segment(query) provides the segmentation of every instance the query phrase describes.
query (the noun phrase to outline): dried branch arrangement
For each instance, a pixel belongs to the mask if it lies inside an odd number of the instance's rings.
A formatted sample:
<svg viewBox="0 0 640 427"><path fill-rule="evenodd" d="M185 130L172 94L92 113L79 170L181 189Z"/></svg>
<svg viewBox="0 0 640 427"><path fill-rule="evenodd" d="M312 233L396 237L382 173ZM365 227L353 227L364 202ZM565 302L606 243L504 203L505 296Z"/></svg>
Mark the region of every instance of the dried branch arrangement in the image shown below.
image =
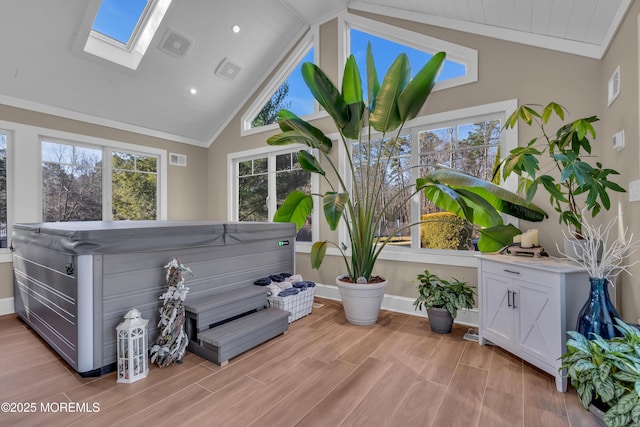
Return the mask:
<svg viewBox="0 0 640 427"><path fill-rule="evenodd" d="M624 264L626 259L640 248L640 241L634 241L633 234L627 237L628 228L623 230L617 238L613 238L614 227L619 219L615 217L605 225L594 226L586 220L587 215L583 215L581 222L582 227L579 240L572 240L574 254L580 254L580 258L559 251L562 255L582 265L587 271L590 277L611 279L624 271L630 274L628 268L640 262L640 259L630 264ZM574 234L570 229L568 233L563 230L564 238L570 238Z"/></svg>

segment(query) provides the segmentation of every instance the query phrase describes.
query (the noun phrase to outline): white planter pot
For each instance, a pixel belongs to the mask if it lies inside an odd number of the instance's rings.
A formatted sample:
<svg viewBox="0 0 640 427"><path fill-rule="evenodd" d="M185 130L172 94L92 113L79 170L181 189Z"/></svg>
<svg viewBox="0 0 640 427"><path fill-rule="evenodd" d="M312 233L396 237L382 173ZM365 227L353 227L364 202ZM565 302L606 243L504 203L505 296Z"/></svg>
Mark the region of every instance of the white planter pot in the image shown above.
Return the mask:
<svg viewBox="0 0 640 427"><path fill-rule="evenodd" d="M356 325L370 325L376 323L378 318L379 313L384 295L385 287L388 281L378 283L366 284L355 284L341 281L342 276L336 277L336 283L340 292L342 302L346 317L349 323Z"/></svg>

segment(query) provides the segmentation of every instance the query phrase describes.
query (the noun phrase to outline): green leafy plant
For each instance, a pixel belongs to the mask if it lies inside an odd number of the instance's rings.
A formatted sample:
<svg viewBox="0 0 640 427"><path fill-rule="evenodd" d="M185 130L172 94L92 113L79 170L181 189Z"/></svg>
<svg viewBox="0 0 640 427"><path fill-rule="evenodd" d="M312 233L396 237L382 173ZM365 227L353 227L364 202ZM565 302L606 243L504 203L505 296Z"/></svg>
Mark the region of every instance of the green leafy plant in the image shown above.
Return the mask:
<svg viewBox="0 0 640 427"><path fill-rule="evenodd" d="M378 233L423 186L420 181L415 185L397 185L398 174L389 173L402 146L401 131L405 122L416 117L430 95L446 56L444 52L437 53L411 78L411 68L406 54L400 54L389 68L381 83L378 78L370 45L366 57L367 71L368 102L364 101L361 76L353 54L346 61L340 91L321 69L312 63L302 64L302 76L314 97L332 118L339 135L339 143L343 146L346 158L342 171L338 167L333 140L318 129L289 111L281 110L278 116L281 133L268 138L268 145L301 144L308 148L299 151L298 158L302 169L322 176L329 189L322 197L324 217L330 229L335 230L343 219L349 238L349 244L321 241L313 243L311 254L312 268L319 268L330 244L339 250L344 260L350 281L364 283L370 282L376 261L390 238ZM274 216L274 221L295 222L300 229L313 209L313 195L300 191L294 191L289 194ZM416 224L409 224L397 231L401 232ZM357 157L352 152L353 145L357 146Z"/></svg>
<svg viewBox="0 0 640 427"><path fill-rule="evenodd" d="M417 180L417 187L423 189L425 197L438 207L443 210L456 214L474 226L475 231L479 234L478 249L483 252L495 252L512 243L514 235L522 234L520 230L511 224L504 224L501 213L508 214L518 218L534 222L542 221L548 215L540 208L519 196L493 183L456 170L440 166L434 172Z"/></svg>
<svg viewBox="0 0 640 427"><path fill-rule="evenodd" d="M576 390L583 406L587 409L594 400L598 399L608 408L603 419L608 427L617 427L633 425L640 425L640 331L634 327L626 324L621 319L616 319L618 329L623 336L605 339L594 333L591 340L575 331L566 332L572 337L567 342L567 352L561 356L563 364L560 369L566 369L572 385Z"/></svg>
<svg viewBox="0 0 640 427"><path fill-rule="evenodd" d="M469 309L473 308L475 291L468 283L454 278L450 281L442 279L428 270L423 270L425 271L417 276L419 283L417 287L419 294L413 304L416 310L436 308L445 308L450 314L454 320L457 315L457 311L464 308Z"/></svg>
<svg viewBox="0 0 640 427"><path fill-rule="evenodd" d="M596 139L596 132L592 124L600 119L595 116L581 118L562 125L556 132L550 132L546 127L554 116L564 121L566 109L555 102L551 102L545 106L522 105L510 115L505 124L505 128L513 128L521 120L529 126L538 126L542 135L532 139L526 146L513 149L500 164L503 180L512 174L519 175L519 190L525 193L527 202L531 202L540 186L547 191L551 205L559 214L560 223L573 226L577 237L581 237L582 203L594 217L603 209L609 210L611 203L608 191L625 192L623 188L609 179L610 175L619 175L617 171L605 167L599 162L588 162L592 148L590 138ZM557 172L553 175L541 171L541 158L550 158L550 167Z"/></svg>
<svg viewBox="0 0 640 427"><path fill-rule="evenodd" d="M299 143L318 152L320 159L306 149L298 152L298 159L303 170L321 175L330 189L322 197L324 216L331 230L335 230L343 218L350 240L350 246L327 241L314 242L311 254L312 268L319 268L324 258L328 245L332 244L339 249L345 262L349 278L354 282L366 283L371 279L373 267L388 239L377 234L377 230L394 208L382 202L383 192L387 189L389 176L385 173L400 145L398 137L405 122L415 117L426 101L435 83L446 55L443 51L435 54L412 79L409 61L406 54L400 54L389 68L380 84L369 43L366 60L367 66L368 103L364 102L361 77L353 54L346 60L342 82L342 91L338 90L325 73L313 63L303 63L302 76L314 97L333 119L346 153L346 175L340 172L333 152L334 142L321 131L287 110L280 110L278 123L282 132L269 138L267 144L274 145ZM301 228L313 207L312 194L295 191L288 195L274 216L274 221L294 222ZM362 155L356 160L352 154L352 144L355 140L361 146ZM401 191L392 198L408 200L413 194ZM381 133L381 138L371 139L372 128ZM391 137L387 134L396 130ZM324 169L328 164L329 172Z"/></svg>

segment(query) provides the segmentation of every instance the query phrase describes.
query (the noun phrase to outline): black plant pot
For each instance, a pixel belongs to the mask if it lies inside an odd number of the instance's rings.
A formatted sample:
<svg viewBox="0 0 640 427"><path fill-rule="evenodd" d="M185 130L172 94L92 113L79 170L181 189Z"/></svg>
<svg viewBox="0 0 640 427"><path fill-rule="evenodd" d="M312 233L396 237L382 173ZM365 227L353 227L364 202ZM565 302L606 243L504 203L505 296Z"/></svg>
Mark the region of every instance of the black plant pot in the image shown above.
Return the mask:
<svg viewBox="0 0 640 427"><path fill-rule="evenodd" d="M447 334L452 331L453 319L450 313L446 309L442 308L435 308L435 307L427 310L429 322L432 330L434 332L442 334Z"/></svg>

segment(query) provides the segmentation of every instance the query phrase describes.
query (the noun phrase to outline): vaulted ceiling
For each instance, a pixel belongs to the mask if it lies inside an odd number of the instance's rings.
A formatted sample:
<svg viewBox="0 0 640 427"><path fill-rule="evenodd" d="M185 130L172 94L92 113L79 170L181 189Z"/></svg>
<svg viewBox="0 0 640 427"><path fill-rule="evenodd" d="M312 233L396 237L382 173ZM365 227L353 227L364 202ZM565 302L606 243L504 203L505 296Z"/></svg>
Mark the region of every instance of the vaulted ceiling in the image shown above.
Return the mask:
<svg viewBox="0 0 640 427"><path fill-rule="evenodd" d="M0 9L0 38L2 42L0 76L0 103L166 138L205 147L209 146L284 55L311 25L328 20L347 9L376 13L596 58L602 57L633 0L214 0L174 0L163 20L137 70L127 69L83 51L100 0L3 0ZM179 57L162 49L169 34L181 35L191 42L186 55ZM216 75L215 71L225 59L240 69L232 81ZM240 34L230 31L233 24L241 27ZM192 87L199 91L196 95L189 94Z"/></svg>

